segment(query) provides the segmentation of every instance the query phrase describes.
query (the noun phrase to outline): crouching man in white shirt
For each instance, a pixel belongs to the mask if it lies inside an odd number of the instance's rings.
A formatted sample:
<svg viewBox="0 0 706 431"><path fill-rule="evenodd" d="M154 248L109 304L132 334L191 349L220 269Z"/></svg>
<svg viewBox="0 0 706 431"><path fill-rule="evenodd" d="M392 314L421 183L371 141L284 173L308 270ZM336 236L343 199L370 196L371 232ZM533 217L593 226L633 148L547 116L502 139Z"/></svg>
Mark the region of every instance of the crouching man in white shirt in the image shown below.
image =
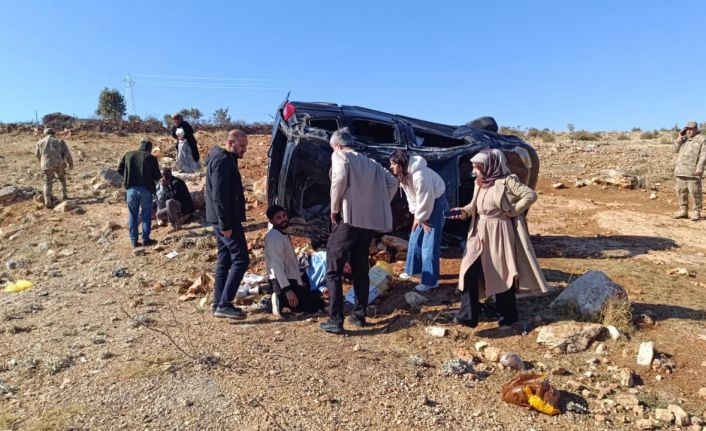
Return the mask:
<svg viewBox="0 0 706 431"><path fill-rule="evenodd" d="M290 239L285 230L289 224L288 215L285 209L278 205L272 205L267 209L266 214L273 227L264 237L265 249L265 257L270 285L273 291L272 298L272 311L277 317L281 317L282 306L286 306L293 311L314 313L324 308L325 304L315 291L308 289L302 281L301 274L296 255Z"/></svg>

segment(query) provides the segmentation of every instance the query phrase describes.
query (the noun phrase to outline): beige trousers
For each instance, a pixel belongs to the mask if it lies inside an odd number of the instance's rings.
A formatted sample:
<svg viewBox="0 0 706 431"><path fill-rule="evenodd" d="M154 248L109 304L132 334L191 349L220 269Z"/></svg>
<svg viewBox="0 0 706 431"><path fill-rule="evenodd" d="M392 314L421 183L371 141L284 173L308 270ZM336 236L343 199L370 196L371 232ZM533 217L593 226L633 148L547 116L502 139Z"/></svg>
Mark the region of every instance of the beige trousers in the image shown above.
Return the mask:
<svg viewBox="0 0 706 431"><path fill-rule="evenodd" d="M680 209L688 209L688 196L691 195L694 204L692 209L702 211L702 179L697 177L676 177L676 187L677 201Z"/></svg>

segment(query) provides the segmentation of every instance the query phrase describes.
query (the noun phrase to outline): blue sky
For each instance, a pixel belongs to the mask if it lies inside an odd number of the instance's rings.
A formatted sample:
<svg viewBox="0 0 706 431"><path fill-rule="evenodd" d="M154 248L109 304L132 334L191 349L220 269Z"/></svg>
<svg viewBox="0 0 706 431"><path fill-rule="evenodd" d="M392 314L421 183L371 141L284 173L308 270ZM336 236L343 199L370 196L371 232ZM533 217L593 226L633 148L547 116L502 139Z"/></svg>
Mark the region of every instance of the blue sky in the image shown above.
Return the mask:
<svg viewBox="0 0 706 431"><path fill-rule="evenodd" d="M0 121L26 121L56 111L84 117L94 115L100 90L106 86L124 92L126 73L133 74L136 114L158 116L184 108L197 107L209 118L216 108L229 107L232 118L249 121L268 120L290 89L294 100L357 105L449 124L460 124L479 116L492 115L503 125L565 130L568 123L588 130L625 130L636 126L648 129L706 120L705 2L672 0L510 1L275 1L229 2L131 1L5 1L0 36L4 46L0 62Z"/></svg>

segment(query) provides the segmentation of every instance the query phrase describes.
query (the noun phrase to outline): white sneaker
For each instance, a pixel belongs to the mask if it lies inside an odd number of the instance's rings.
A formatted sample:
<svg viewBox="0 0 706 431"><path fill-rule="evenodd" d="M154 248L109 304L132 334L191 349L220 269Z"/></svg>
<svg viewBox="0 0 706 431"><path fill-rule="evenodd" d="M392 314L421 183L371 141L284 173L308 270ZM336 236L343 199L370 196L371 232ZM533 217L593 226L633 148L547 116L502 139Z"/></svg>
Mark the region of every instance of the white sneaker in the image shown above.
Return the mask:
<svg viewBox="0 0 706 431"><path fill-rule="evenodd" d="M403 280L407 280L413 277L418 277L421 275L419 274L409 274L405 272L401 272L403 273L399 274L399 278Z"/></svg>
<svg viewBox="0 0 706 431"><path fill-rule="evenodd" d="M432 286L426 285L421 283L414 287L417 292L426 292L433 289L438 288L439 286L438 281L436 284Z"/></svg>
<svg viewBox="0 0 706 431"><path fill-rule="evenodd" d="M281 319L282 317L281 310L281 306L279 296L277 293L272 293L271 299L272 307L272 314Z"/></svg>

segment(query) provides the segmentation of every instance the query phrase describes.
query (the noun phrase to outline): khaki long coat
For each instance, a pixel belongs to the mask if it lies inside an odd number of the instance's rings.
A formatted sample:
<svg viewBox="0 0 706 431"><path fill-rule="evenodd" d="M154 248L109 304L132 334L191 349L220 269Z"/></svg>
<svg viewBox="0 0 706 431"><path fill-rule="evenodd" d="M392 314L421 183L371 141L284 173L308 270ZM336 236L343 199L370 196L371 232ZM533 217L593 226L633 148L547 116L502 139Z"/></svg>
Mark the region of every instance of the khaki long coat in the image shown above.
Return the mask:
<svg viewBox="0 0 706 431"><path fill-rule="evenodd" d="M517 293L526 293L532 291L541 291L545 293L548 289L543 274L532 247L524 214L537 198L536 192L521 182L517 176L513 175L497 180L489 191L493 196L496 202L499 200L501 207L512 220L516 240L514 245L518 275ZM480 250L472 251L470 247L471 243L475 242L476 228L478 222L477 205L478 193L481 187L475 187L473 197L470 203L462 209L467 217L472 218L466 246L461 264L459 276L459 290L464 291L464 276L466 272L480 255ZM479 298L483 298L503 291L487 291L481 278L479 289Z"/></svg>

